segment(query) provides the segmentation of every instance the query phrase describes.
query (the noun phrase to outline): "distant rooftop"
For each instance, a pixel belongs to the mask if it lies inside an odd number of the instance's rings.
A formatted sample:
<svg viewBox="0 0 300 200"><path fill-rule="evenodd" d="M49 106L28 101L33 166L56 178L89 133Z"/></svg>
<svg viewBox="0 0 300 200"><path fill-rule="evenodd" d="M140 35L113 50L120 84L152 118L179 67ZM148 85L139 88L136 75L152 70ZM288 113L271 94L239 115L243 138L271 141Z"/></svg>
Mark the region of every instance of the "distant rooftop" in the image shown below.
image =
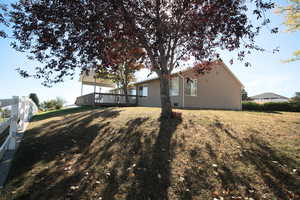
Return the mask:
<svg viewBox="0 0 300 200"><path fill-rule="evenodd" d="M252 96L249 98L256 99L289 99L289 98L273 93L269 92L267 93L263 93L258 95Z"/></svg>

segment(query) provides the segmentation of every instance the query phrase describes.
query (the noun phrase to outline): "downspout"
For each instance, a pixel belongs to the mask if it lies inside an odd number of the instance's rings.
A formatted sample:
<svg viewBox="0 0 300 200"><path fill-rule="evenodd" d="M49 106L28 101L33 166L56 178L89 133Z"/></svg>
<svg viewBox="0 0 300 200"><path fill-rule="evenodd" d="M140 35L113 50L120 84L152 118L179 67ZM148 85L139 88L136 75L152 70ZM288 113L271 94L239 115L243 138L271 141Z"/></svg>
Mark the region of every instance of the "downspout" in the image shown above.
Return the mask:
<svg viewBox="0 0 300 200"><path fill-rule="evenodd" d="M243 106L242 102L243 104L242 95L242 91L244 88L242 85L240 92L241 90L240 95L240 110L243 110L243 107L242 104Z"/></svg>
<svg viewBox="0 0 300 200"><path fill-rule="evenodd" d="M184 87L185 85L184 84L185 80L184 82L184 78L179 72L178 74L182 79L183 80L182 87L182 103L183 105L182 106L184 109L185 105L185 101L183 100L185 100L184 96L185 98L184 91L185 88Z"/></svg>

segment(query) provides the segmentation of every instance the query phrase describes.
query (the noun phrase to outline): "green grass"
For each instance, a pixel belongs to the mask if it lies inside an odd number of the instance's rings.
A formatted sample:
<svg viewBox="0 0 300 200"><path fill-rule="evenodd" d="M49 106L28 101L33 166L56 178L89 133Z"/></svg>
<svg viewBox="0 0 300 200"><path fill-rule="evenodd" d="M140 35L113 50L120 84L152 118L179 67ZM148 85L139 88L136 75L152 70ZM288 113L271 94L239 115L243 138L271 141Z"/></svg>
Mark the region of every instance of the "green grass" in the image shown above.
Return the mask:
<svg viewBox="0 0 300 200"><path fill-rule="evenodd" d="M222 198L227 199L287 199L296 200L300 199L300 113L291 113L279 112L273 113L201 110L176 110L178 118L167 120L159 120L160 108L151 108L133 107L131 108L79 108L56 111L38 115L30 125L14 161L7 185L0 193L0 200L71 199L87 199L120 200L153 200L160 199L181 200Z"/></svg>

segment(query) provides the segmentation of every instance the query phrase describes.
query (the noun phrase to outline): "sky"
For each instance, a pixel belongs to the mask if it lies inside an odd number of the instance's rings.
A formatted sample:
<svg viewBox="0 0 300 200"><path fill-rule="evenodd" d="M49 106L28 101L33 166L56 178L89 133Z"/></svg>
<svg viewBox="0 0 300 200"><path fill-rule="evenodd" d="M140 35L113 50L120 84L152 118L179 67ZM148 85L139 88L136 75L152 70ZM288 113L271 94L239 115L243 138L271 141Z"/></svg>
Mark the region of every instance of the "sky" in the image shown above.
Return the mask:
<svg viewBox="0 0 300 200"><path fill-rule="evenodd" d="M287 28L282 24L284 20L283 16L278 15L271 11L268 16L272 23L270 27L279 26L279 34L270 34L268 30L263 32L258 38L257 43L267 49L280 48L280 52L274 54L271 52L265 52L263 53L255 52L246 58L251 63L251 67L245 67L244 64L236 61L232 66L229 62L233 55L227 52L222 52L221 57L225 63L239 79L243 84L249 96L255 95L265 92L272 92L289 97L293 96L296 91L300 92L300 61L288 63L282 63L281 61L290 58L293 52L300 48L300 32L294 33L288 33L283 31ZM40 64L27 59L25 55L16 51L10 47L11 39L0 39L0 99L9 98L13 96L27 96L31 93L36 93L41 101L52 99L58 97L64 98L68 104L73 104L77 96L81 95L81 85L78 74L73 80L66 80L65 82L53 85L50 89L41 85L42 80L38 80L30 78L26 79L20 77L15 69L19 67L26 69L32 69ZM147 78L149 71L145 70L141 70L135 75L139 81ZM93 92L93 87L89 86L84 86L83 90L85 94ZM0 0L1 3L9 4L15 0ZM286 5L285 0L277 0L277 4L282 5Z"/></svg>

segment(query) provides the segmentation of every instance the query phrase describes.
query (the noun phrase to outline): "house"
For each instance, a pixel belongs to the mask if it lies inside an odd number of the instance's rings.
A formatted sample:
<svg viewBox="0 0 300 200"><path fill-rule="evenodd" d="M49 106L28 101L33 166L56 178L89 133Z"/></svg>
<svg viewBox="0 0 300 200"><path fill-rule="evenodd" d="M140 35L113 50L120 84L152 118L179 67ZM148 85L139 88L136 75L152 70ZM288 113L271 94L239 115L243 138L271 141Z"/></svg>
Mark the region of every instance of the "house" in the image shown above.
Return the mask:
<svg viewBox="0 0 300 200"><path fill-rule="evenodd" d="M273 93L269 92L268 93L264 93L257 95L249 97L253 100L251 101L253 101L257 103L261 103L274 102L285 102L289 101L289 98Z"/></svg>
<svg viewBox="0 0 300 200"><path fill-rule="evenodd" d="M173 107L184 108L211 109L217 109L240 110L242 109L241 100L241 90L243 89L243 85L239 80L221 60L210 64L212 69L209 73L196 75L194 71L190 68L180 72L172 73L170 81L170 96ZM130 88L129 93L130 103L140 106L159 107L161 106L160 99L160 82L158 78L154 78L134 83ZM86 105L91 103L103 105L124 104L125 100L120 89L112 89L109 94L99 93L85 95L76 99L77 105ZM91 80L88 84L92 84ZM86 104L80 103L82 102L86 102Z"/></svg>

